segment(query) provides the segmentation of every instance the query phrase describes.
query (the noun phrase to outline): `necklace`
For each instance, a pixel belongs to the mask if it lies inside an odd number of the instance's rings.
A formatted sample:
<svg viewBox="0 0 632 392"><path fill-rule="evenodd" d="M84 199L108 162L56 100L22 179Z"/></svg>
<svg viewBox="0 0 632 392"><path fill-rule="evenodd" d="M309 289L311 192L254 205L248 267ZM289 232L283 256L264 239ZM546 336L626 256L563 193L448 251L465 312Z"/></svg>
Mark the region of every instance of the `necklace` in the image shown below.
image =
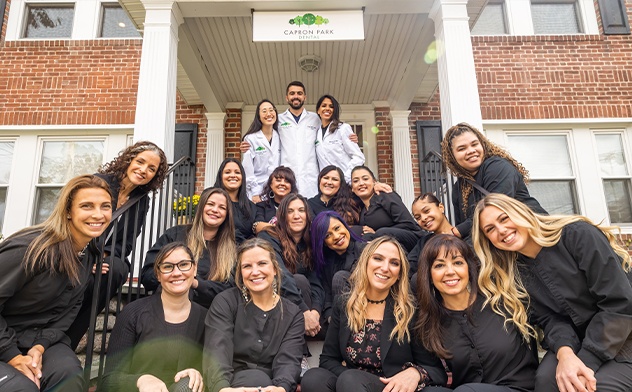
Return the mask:
<svg viewBox="0 0 632 392"><path fill-rule="evenodd" d="M372 300L368 298L366 298L368 302L368 303L373 304L381 304L385 302L386 300L386 298L385 298L381 300Z"/></svg>

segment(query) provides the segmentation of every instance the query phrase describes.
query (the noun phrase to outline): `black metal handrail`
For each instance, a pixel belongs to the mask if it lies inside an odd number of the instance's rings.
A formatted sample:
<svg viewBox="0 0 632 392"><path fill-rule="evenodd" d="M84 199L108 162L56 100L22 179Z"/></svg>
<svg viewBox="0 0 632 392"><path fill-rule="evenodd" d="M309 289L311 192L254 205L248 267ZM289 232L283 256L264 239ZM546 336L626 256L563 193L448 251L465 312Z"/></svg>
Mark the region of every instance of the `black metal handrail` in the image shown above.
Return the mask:
<svg viewBox="0 0 632 392"><path fill-rule="evenodd" d="M169 166L163 186L156 193L150 194L151 205L145 219L145 223L139 231L139 208L133 208L140 202L140 198L130 200L114 212L111 230L106 231L111 235L107 242L111 244L106 247L102 246L95 252L90 252L96 259L91 261L96 264L96 271L89 327L87 335L84 375L86 390L88 390L91 380L98 379L103 375L107 342L108 319L111 312L108 301L104 310L104 322L98 354L98 358L94 359L96 341L98 336L96 332L99 292L105 288L107 298L111 297L112 274L108 274L107 285L103 289L99 275L104 259L104 251L114 255L114 247L118 240L122 244L122 249L126 249L128 229L132 231L138 235L133 236L131 253L123 256L129 261L130 271L126 282L121 289L117 291L115 315L119 313L123 302L129 302L142 296L144 292L136 275L140 270L146 251L166 229L187 220L193 213L193 203L187 203L185 198L192 197L195 190L195 167L190 157L183 157ZM134 222L133 227L123 226L122 238L117 238L118 226L122 222ZM182 209L173 208L182 204L186 207ZM131 213L133 219L129 219Z"/></svg>
<svg viewBox="0 0 632 392"><path fill-rule="evenodd" d="M441 154L435 151L431 151L420 161L421 183L422 193L432 193L443 203L445 210L445 214L449 221L454 223L454 216L451 198L452 187L449 177L444 169Z"/></svg>

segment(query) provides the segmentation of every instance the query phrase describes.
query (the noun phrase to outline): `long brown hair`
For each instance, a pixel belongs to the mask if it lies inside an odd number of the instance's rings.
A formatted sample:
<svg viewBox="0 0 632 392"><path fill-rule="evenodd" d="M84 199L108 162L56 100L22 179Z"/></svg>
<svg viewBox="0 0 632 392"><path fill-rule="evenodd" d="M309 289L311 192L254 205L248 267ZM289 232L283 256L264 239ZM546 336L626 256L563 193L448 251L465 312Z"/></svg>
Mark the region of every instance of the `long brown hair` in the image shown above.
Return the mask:
<svg viewBox="0 0 632 392"><path fill-rule="evenodd" d="M23 260L23 266L27 272L32 273L38 270L49 270L51 274L59 273L68 276L73 285L78 285L81 265L78 261L77 254L73 247L73 242L68 215L70 213L73 201L78 191L82 189L89 189L93 188L102 189L111 197L111 192L107 183L102 179L93 175L83 175L71 179L61 190L56 204L50 216L41 224L26 228L14 234L9 238L21 236L39 231L40 233L31 243L28 247ZM109 219L103 227L105 231L109 223Z"/></svg>
<svg viewBox="0 0 632 392"><path fill-rule="evenodd" d="M303 266L311 270L315 269L314 263L312 257L310 230L312 220L309 208L306 199L299 194L292 193L285 196L280 204L276 214L277 221L275 226L270 227L266 227L266 231L275 238L279 239L282 250L283 261L289 272L296 273L299 266ZM306 214L306 226L299 241L304 244L304 248L299 252L297 249L298 243L294 240L287 222L289 204L295 200L299 200L303 203Z"/></svg>
<svg viewBox="0 0 632 392"><path fill-rule="evenodd" d="M470 300L475 297L478 289L477 281L478 277L478 261L472 249L462 240L452 235L446 234L436 234L425 245L418 264L417 279L417 298L420 310L415 327L416 335L427 349L442 358L449 359L453 356L445 346L444 335L444 329L441 321L449 316L443 304L442 296L433 286L431 274L431 269L434 262L438 257L458 252L466 261L468 267L469 281L471 289Z"/></svg>
<svg viewBox="0 0 632 392"><path fill-rule="evenodd" d="M467 215L468 203L468 199L473 187L466 179L475 182L474 176L468 171L459 165L452 151L452 143L455 137L459 136L467 132L473 133L477 138L483 148L484 154L483 161L492 156L497 156L505 159L513 165L523 177L525 183L529 183L529 173L526 168L512 157L506 150L487 139L478 129L464 122L462 122L449 128L444 137L441 143L442 158L444 166L444 170L449 170L451 174L457 177L459 182L463 204L462 209L463 213Z"/></svg>

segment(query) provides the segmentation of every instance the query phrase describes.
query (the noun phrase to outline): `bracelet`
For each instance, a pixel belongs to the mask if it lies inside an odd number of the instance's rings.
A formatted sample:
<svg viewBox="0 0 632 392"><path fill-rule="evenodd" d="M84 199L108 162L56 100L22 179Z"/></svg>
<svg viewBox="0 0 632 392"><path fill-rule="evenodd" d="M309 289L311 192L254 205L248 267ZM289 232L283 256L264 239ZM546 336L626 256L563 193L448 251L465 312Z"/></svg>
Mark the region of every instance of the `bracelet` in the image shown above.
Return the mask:
<svg viewBox="0 0 632 392"><path fill-rule="evenodd" d="M413 368L419 372L420 376L420 380L418 384L418 386L416 390L417 392L421 391L426 387L428 382L430 378L426 370L422 367L415 364L411 362L407 362L402 366L402 370L405 370L409 368Z"/></svg>
<svg viewBox="0 0 632 392"><path fill-rule="evenodd" d="M256 229L258 224L259 224L258 220L257 222L254 222L252 226L252 232L255 234L257 234Z"/></svg>

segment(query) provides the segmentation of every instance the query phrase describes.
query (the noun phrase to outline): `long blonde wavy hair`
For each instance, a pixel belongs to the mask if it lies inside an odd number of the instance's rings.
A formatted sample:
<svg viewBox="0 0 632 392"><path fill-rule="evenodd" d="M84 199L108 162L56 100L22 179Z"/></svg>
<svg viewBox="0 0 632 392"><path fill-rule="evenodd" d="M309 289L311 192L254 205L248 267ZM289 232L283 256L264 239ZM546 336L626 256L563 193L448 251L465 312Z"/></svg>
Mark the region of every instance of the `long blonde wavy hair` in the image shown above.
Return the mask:
<svg viewBox="0 0 632 392"><path fill-rule="evenodd" d="M233 208L231 200L227 192L220 188L207 188L201 194L197 210L187 236L187 245L194 255L196 263L200 260L204 251L207 247L204 237L204 207L211 195L218 193L223 195L226 199L226 216L224 221L219 227L215 238L208 248L210 255L211 266L208 280L217 281L228 281L231 275L232 270L236 262L237 248L235 238L235 228L233 218Z"/></svg>
<svg viewBox="0 0 632 392"><path fill-rule="evenodd" d="M525 339L535 336L535 331L527 322L527 309L529 298L518 272L517 262L518 252L513 252L501 250L495 247L485 235L479 221L480 214L486 207L493 206L504 212L515 225L526 228L529 234L535 243L543 247L551 247L557 244L561 237L563 228L569 224L576 222L586 222L598 228L606 237L610 245L622 261L622 267L625 271L629 271L631 266L631 258L625 249L619 245L613 232L618 228L594 224L589 218L578 215L542 215L535 213L523 203L503 194L490 194L481 200L477 205L474 213L472 235L475 252L481 261L481 271L479 275L479 288L486 298L485 305L490 304L495 313L505 317L506 322L512 322L519 330Z"/></svg>
<svg viewBox="0 0 632 392"><path fill-rule="evenodd" d="M415 310L414 299L410 294L409 279L409 265L405 252L397 240L388 236L381 236L370 242L364 249L359 257L357 265L350 278L351 288L346 304L346 311L350 330L356 333L364 328L366 321L366 314L368 303L366 293L369 286L368 273L367 269L369 260L380 246L385 243L393 243L397 248L401 266L399 278L391 288L390 293L395 302L393 311L396 323L395 327L389 336L390 340L396 338L397 342L410 341L409 325L412 319Z"/></svg>

